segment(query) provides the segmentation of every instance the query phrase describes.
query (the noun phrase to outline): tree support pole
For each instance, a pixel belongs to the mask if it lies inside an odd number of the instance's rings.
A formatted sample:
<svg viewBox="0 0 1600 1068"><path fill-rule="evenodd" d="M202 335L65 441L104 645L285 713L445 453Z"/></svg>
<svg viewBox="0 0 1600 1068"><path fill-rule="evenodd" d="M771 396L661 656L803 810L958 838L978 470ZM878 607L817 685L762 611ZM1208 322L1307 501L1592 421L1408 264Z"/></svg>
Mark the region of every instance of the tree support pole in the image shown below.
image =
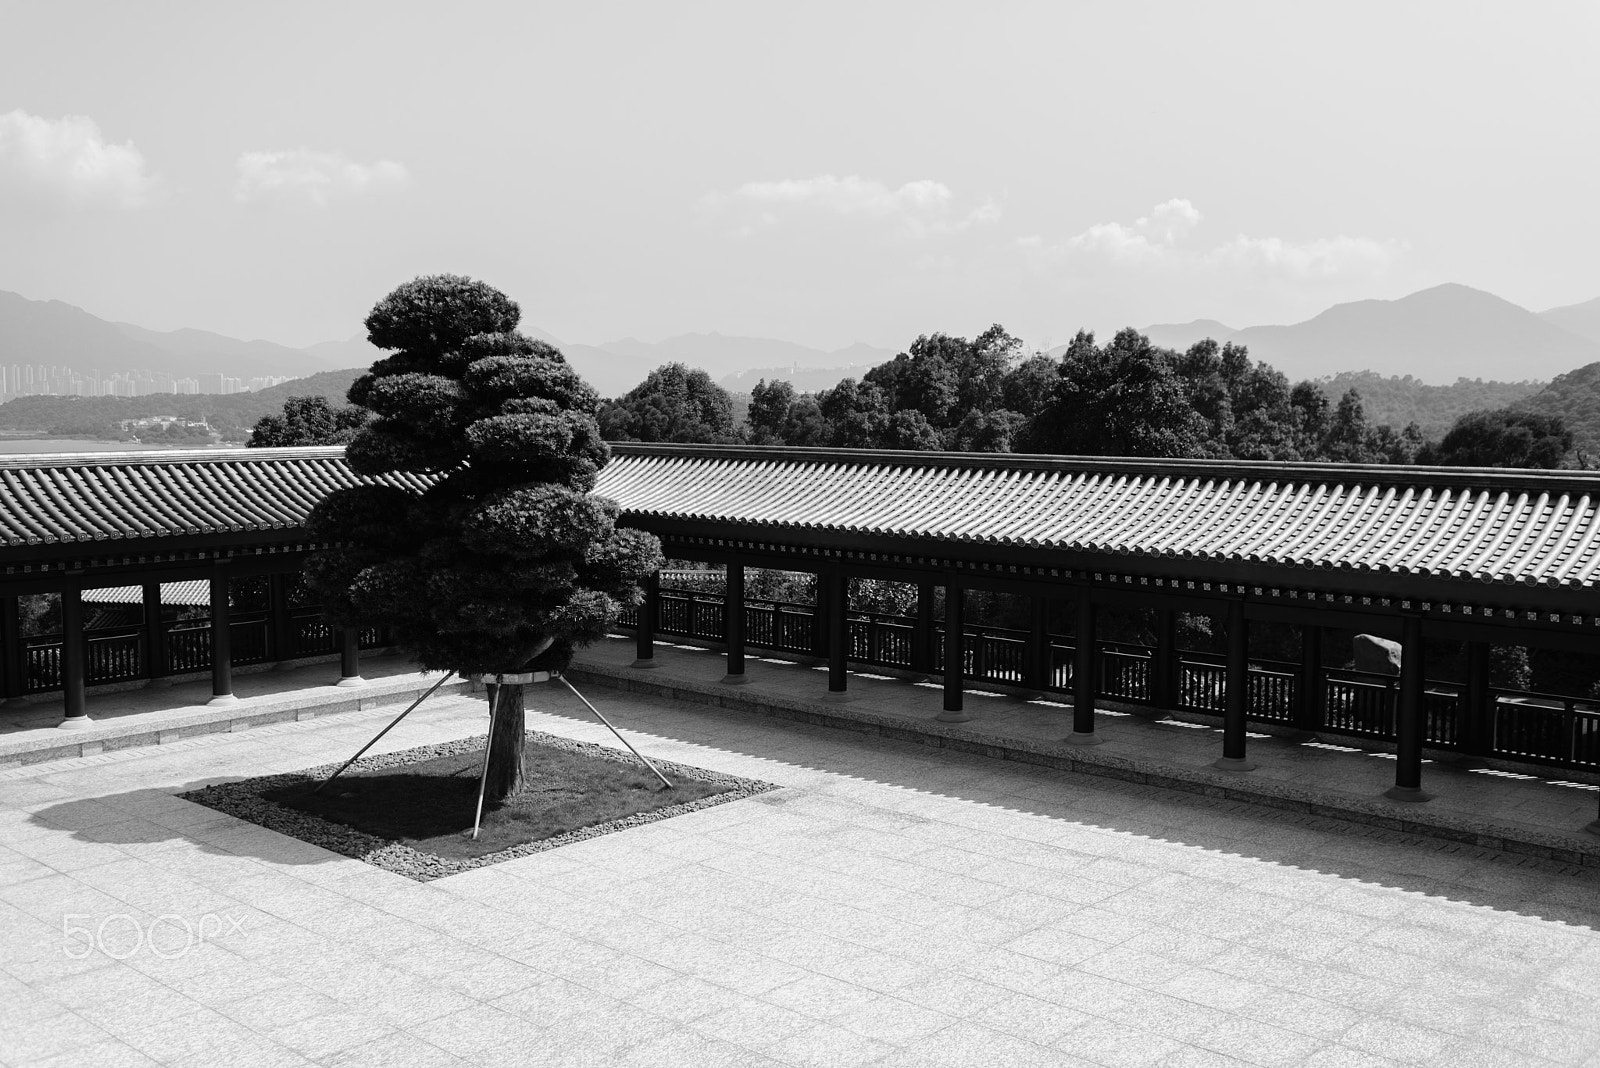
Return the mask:
<svg viewBox="0 0 1600 1068"><path fill-rule="evenodd" d="M1223 754L1212 766L1221 770L1235 772L1249 772L1257 766L1246 758L1246 730L1248 703L1248 627L1242 599L1234 599L1228 603L1228 643L1226 665Z"/></svg>
<svg viewBox="0 0 1600 1068"><path fill-rule="evenodd" d="M312 793L318 793L346 770L401 721L452 677L453 672L446 672L439 680L386 726L338 769L320 784Z"/></svg>
<svg viewBox="0 0 1600 1068"><path fill-rule="evenodd" d="M1425 802L1432 797L1421 789L1422 750L1425 730L1425 655L1423 649L1422 622L1420 616L1407 616L1403 619L1400 681L1399 686L1396 731L1396 778L1394 787L1385 792L1385 796L1393 800L1408 802Z"/></svg>
<svg viewBox="0 0 1600 1068"><path fill-rule="evenodd" d="M1069 745L1098 745L1103 741L1095 734L1094 710L1097 685L1095 668L1098 650L1096 634L1096 606L1090 597L1088 587L1080 588L1076 604L1074 635L1073 698L1073 730L1066 740Z"/></svg>
<svg viewBox="0 0 1600 1068"><path fill-rule="evenodd" d="M488 774L495 733L496 716L500 702L505 691L505 684L496 685L494 699L490 704L490 720L480 778L480 786L477 797L477 804L471 837L475 842L479 835Z"/></svg>
<svg viewBox="0 0 1600 1068"><path fill-rule="evenodd" d="M648 758L644 757L620 731L562 675L554 675L581 701L628 749L638 759L648 767L661 781L666 789L672 788L673 784Z"/></svg>

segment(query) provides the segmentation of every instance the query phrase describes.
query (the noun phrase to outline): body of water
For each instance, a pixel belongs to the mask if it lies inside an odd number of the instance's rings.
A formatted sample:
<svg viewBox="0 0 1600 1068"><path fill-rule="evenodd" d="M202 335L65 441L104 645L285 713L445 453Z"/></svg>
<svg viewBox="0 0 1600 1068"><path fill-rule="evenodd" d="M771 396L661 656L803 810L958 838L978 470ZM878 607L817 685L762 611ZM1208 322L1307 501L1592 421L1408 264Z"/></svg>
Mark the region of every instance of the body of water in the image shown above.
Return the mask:
<svg viewBox="0 0 1600 1068"><path fill-rule="evenodd" d="M163 451L194 447L131 442L60 438L56 439L12 439L0 438L0 455L32 454L101 453ZM218 449L243 448L240 444L213 447Z"/></svg>

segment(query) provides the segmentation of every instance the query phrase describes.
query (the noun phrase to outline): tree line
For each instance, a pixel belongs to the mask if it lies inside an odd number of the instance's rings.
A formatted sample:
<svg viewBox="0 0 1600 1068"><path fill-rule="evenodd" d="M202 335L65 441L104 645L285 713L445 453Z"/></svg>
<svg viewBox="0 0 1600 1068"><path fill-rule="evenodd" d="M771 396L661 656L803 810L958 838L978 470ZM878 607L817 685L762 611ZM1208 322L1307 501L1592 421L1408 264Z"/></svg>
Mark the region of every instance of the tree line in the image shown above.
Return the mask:
<svg viewBox="0 0 1600 1068"><path fill-rule="evenodd" d="M673 362L658 368L626 395L601 403L597 419L604 439L614 441L773 445L925 451L1018 452L1111 456L1551 468L1588 465L1587 457L1573 455L1573 437L1559 417L1505 407L1466 412L1436 441L1411 422L1401 427L1369 421L1360 391L1350 387L1334 402L1316 382L1290 380L1240 345L1203 340L1181 352L1156 346L1136 330L1126 328L1101 345L1091 332L1079 332L1059 357L1027 352L1021 341L996 324L972 339L940 333L921 336L894 358L828 389L804 393L783 380L759 381L743 406L704 371ZM357 432L365 416L359 408L333 406L323 397L296 397L254 426L252 446L345 443Z"/></svg>
<svg viewBox="0 0 1600 1068"><path fill-rule="evenodd" d="M1124 329L1103 345L1089 332L1078 333L1059 358L1025 351L1023 343L997 324L972 339L939 333L921 336L899 355L862 375L817 392L797 392L787 381L760 381L752 390L744 418L736 420L734 399L704 372L673 363L656 369L634 391L603 404L598 421L607 440L692 443L737 443L926 451L1023 452L1112 456L1555 468L1572 463L1573 438L1558 417L1506 408L1466 412L1437 440L1430 440L1414 421L1401 427L1369 422L1359 390L1350 387L1334 403L1314 381L1291 383L1280 371L1249 357L1247 347L1206 339L1181 352L1153 345L1135 329Z"/></svg>

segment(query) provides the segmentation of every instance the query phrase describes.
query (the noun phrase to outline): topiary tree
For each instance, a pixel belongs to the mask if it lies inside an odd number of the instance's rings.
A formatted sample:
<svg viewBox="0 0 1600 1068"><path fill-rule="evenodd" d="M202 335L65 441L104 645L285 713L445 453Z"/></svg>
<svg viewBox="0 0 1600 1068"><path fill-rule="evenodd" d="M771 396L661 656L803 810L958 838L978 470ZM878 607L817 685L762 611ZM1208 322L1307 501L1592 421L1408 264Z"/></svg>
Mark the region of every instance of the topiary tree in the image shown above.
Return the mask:
<svg viewBox="0 0 1600 1068"><path fill-rule="evenodd" d="M372 344L391 353L351 386L348 399L374 415L346 447L347 462L359 475L391 476L381 483L333 491L315 506L307 523L312 535L334 546L313 556L307 567L307 580L320 593L327 616L340 626L384 626L424 668L493 675L565 669L577 647L602 637L622 607L639 603L638 579L660 565L660 545L651 534L615 526L617 505L590 493L609 454L595 419L600 400L553 346L514 332L521 312L503 293L469 278L437 274L402 285L378 303L365 321ZM498 713L489 746L487 797L500 801L523 787L524 714L521 684L490 688Z"/></svg>

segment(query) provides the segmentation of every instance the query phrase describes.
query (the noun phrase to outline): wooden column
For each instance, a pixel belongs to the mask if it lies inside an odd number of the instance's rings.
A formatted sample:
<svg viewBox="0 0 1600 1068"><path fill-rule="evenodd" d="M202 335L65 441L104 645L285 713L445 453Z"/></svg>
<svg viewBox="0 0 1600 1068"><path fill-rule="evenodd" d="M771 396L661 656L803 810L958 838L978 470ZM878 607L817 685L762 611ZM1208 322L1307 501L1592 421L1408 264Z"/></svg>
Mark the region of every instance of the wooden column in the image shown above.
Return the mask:
<svg viewBox="0 0 1600 1068"><path fill-rule="evenodd" d="M285 573L269 575L269 597L271 653L272 658L280 663L291 660L296 654L296 643L290 613L289 595L293 576Z"/></svg>
<svg viewBox="0 0 1600 1068"><path fill-rule="evenodd" d="M1256 766L1246 758L1246 722L1248 691L1248 625L1245 617L1243 600L1229 601L1227 621L1226 693L1225 697L1223 755L1212 765L1222 770L1240 772L1252 771Z"/></svg>
<svg viewBox="0 0 1600 1068"><path fill-rule="evenodd" d="M724 606L724 629L727 647L727 669L722 681L729 684L741 684L749 681L745 671L746 624L745 569L741 562L729 562L726 567Z"/></svg>
<svg viewBox="0 0 1600 1068"><path fill-rule="evenodd" d="M1098 744L1102 741L1095 733L1094 709L1098 686L1097 670L1098 650L1096 631L1096 607L1087 588L1080 590L1077 600L1074 633L1073 691L1073 730L1066 740L1069 744L1088 745Z"/></svg>
<svg viewBox="0 0 1600 1068"><path fill-rule="evenodd" d="M917 587L917 599L912 648L912 670L923 676L931 676L935 669L936 632L934 610L935 584L931 582L918 582Z"/></svg>
<svg viewBox="0 0 1600 1068"><path fill-rule="evenodd" d="M1049 686L1051 654L1047 623L1049 602L1044 595L1033 595L1030 599L1030 623L1026 665L1026 678L1024 684L1028 692L1023 695L1024 701L1043 697Z"/></svg>
<svg viewBox="0 0 1600 1068"><path fill-rule="evenodd" d="M1302 648L1300 669L1296 687L1295 725L1300 741L1310 740L1323 728L1327 685L1323 674L1322 653L1322 627L1308 622L1301 627Z"/></svg>
<svg viewBox="0 0 1600 1068"><path fill-rule="evenodd" d="M842 569L834 568L824 574L819 593L825 590L826 609L823 621L827 654L828 697L837 700L845 700L847 688L848 592L847 579Z"/></svg>
<svg viewBox="0 0 1600 1068"><path fill-rule="evenodd" d="M213 696L208 704L217 705L231 704L237 700L232 691L231 658L231 614L229 596L228 572L224 564L213 564L210 579L210 646L213 689Z"/></svg>
<svg viewBox="0 0 1600 1068"><path fill-rule="evenodd" d="M0 596L0 645L4 658L3 672L0 672L0 696L6 699L21 698L26 690L26 657L20 629L20 607L18 597L14 595Z"/></svg>
<svg viewBox="0 0 1600 1068"><path fill-rule="evenodd" d="M1466 678L1461 697L1460 743L1462 753L1470 757L1481 758L1489 756L1494 749L1495 705L1493 693L1489 684L1490 660L1490 646L1488 642L1473 641L1466 644Z"/></svg>
<svg viewBox="0 0 1600 1068"><path fill-rule="evenodd" d="M817 661L826 663L829 656L829 629L831 617L830 607L832 586L828 570L818 571L816 578L812 622L812 655Z"/></svg>
<svg viewBox="0 0 1600 1068"><path fill-rule="evenodd" d="M340 648L340 678L336 684L340 687L351 688L367 685L360 673L360 629L355 627L344 627L339 630Z"/></svg>
<svg viewBox="0 0 1600 1068"><path fill-rule="evenodd" d="M142 586L144 672L149 686L170 686L167 647L167 634L161 599L161 584L157 582L145 582Z"/></svg>
<svg viewBox="0 0 1600 1068"><path fill-rule="evenodd" d="M636 643L636 658L631 666L640 669L648 669L657 667L654 658L654 639L656 624L659 614L659 571L652 571L642 579L643 599L637 610Z"/></svg>
<svg viewBox="0 0 1600 1068"><path fill-rule="evenodd" d="M1177 612L1173 609L1159 609L1157 613L1156 642L1152 660L1151 696L1156 709L1162 713L1170 713L1176 709L1179 697L1178 684Z"/></svg>
<svg viewBox="0 0 1600 1068"><path fill-rule="evenodd" d="M970 721L973 717L964 711L964 590L958 576L952 574L947 577L945 587L943 697L943 709L936 718L940 722L957 723Z"/></svg>
<svg viewBox="0 0 1600 1068"><path fill-rule="evenodd" d="M61 592L62 638L61 671L64 707L64 720L58 725L64 729L83 729L91 724L86 707L86 644L85 640L81 577L69 577L65 587Z"/></svg>
<svg viewBox="0 0 1600 1068"><path fill-rule="evenodd" d="M1396 731L1396 784L1384 794L1391 799L1409 802L1429 801L1430 796L1421 789L1422 750L1425 730L1425 683L1426 670L1421 617L1408 616L1403 619L1400 679L1397 700Z"/></svg>

